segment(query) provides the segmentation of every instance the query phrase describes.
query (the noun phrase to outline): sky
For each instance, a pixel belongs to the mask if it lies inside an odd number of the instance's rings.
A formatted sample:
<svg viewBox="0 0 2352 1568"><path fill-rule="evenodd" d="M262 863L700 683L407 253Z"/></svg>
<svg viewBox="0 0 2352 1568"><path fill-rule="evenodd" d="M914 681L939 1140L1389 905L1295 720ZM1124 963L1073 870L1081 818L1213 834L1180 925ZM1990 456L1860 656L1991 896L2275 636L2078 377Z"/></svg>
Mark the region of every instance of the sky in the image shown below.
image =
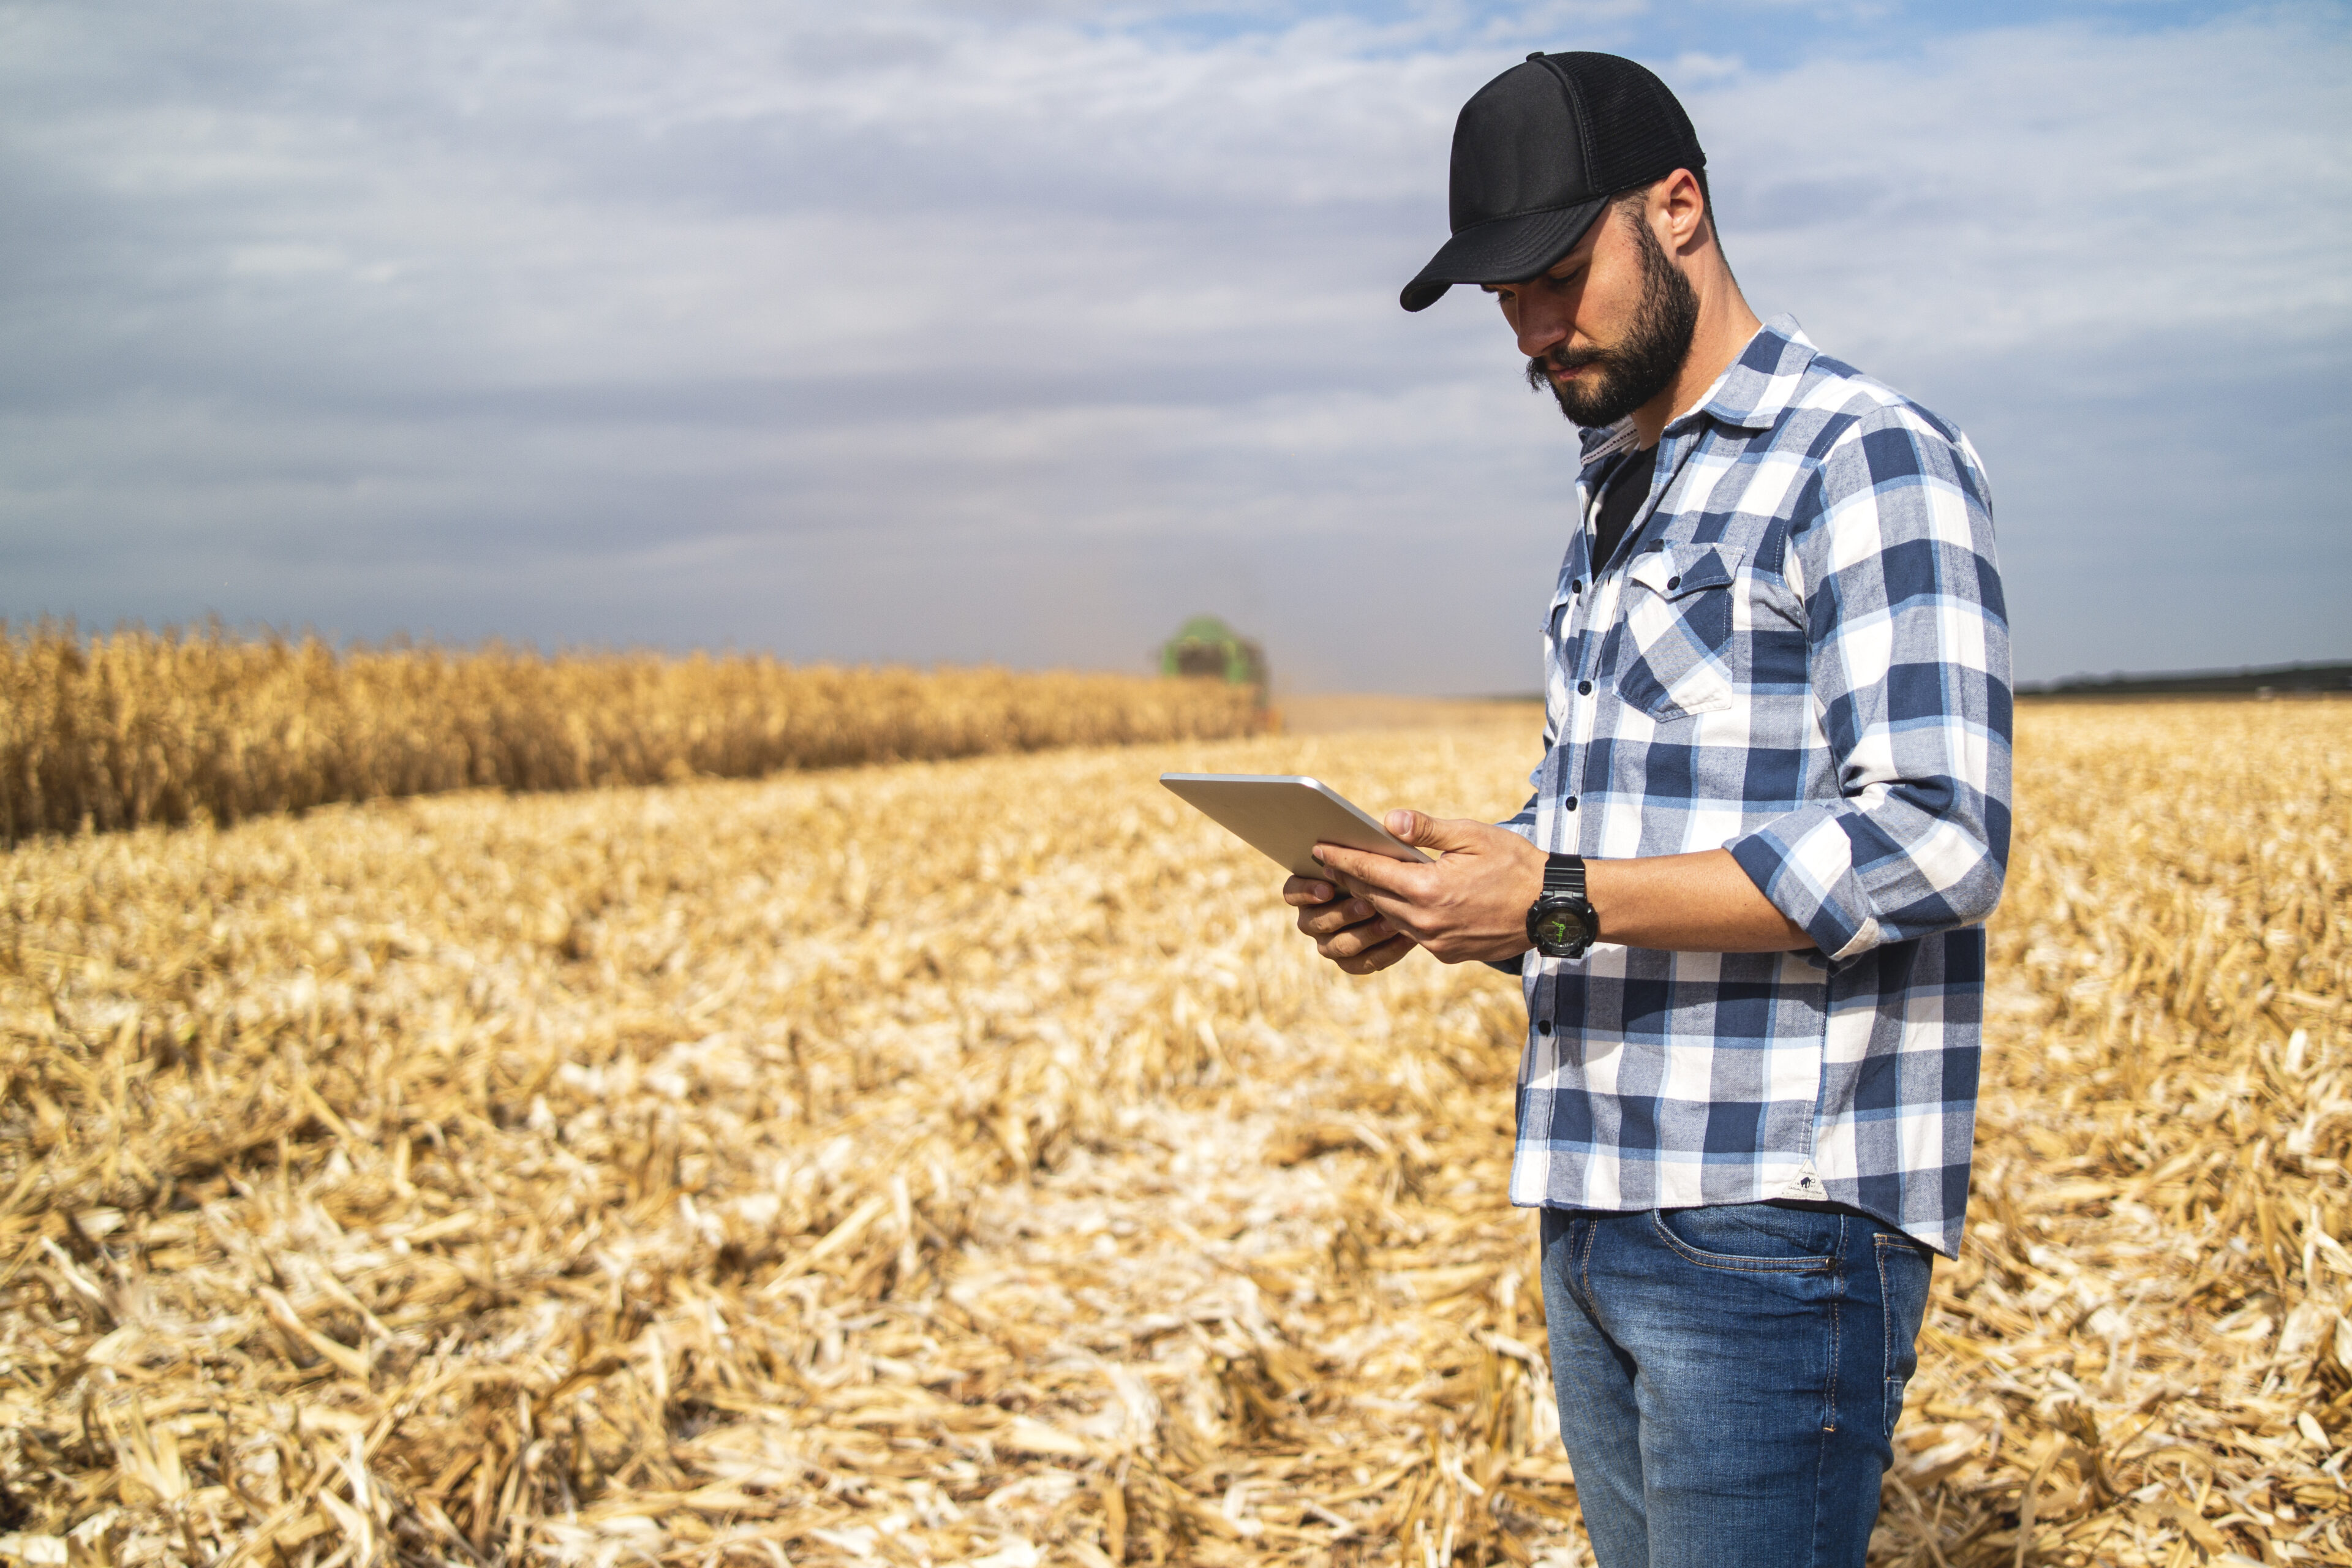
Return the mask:
<svg viewBox="0 0 2352 1568"><path fill-rule="evenodd" d="M1518 5L643 0L367 5L319 0L0 1L0 616L312 628L334 638L767 649L792 659L1138 668L1188 615L1215 612L1262 639L1284 689L1501 694L1539 686L1538 622L1573 520L1574 432L1522 372L1494 304L1466 289L1409 316L1395 293L1444 238L1446 148L1460 102L1531 49L1607 48L1649 64L1683 97L1704 142L1727 254L1751 302L1966 428L1990 471L2021 679L2352 658L2352 518L2339 466L2352 445L2352 7L2342 5L1541 0Z"/></svg>

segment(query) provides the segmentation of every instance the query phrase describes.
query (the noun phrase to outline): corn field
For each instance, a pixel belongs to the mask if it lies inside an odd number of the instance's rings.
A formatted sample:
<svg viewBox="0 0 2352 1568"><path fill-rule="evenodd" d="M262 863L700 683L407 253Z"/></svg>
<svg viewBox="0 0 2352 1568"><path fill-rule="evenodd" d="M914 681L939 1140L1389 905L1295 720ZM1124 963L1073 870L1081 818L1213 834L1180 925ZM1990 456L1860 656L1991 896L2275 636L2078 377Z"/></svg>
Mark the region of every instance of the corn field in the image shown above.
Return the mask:
<svg viewBox="0 0 2352 1568"><path fill-rule="evenodd" d="M1517 805L1537 734L1534 717L1447 730L1098 748L567 795L427 796L190 827L33 839L0 859L0 1557L17 1563L373 1568L373 1564L1402 1564L1589 1563L1549 1392L1531 1216L1504 1203L1521 1006L1514 981L1418 957L1366 981L1322 965L1272 895L1280 875L1158 788L1161 769L1315 773L1361 803L1497 817ZM1971 1226L1958 1264L1941 1264L1872 1561L1891 1567L2352 1562L2344 1475L2352 1432L2352 703L2034 707L2021 712L2019 838L2000 916Z"/></svg>
<svg viewBox="0 0 2352 1568"><path fill-rule="evenodd" d="M668 658L649 654L544 656L496 645L467 651L410 647L340 654L321 642L129 631L89 640L56 626L17 634L0 622L0 845L38 834L208 820L223 825L257 814L471 788L530 791L657 783L695 776L754 778L782 770L1048 748L1247 734L1257 726L1249 693L1216 682L1069 674L793 668L761 656Z"/></svg>

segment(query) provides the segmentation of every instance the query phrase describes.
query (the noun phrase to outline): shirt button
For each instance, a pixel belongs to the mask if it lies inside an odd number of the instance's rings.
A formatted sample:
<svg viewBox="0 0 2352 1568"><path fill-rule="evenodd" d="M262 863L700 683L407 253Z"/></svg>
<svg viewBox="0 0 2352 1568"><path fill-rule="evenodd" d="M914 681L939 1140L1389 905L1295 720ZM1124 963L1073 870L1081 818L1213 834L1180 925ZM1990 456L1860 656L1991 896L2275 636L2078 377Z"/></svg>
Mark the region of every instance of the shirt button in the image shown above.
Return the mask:
<svg viewBox="0 0 2352 1568"><path fill-rule="evenodd" d="M1592 691L1592 685L1589 680L1580 681L1578 689L1579 695L1589 696Z"/></svg>
<svg viewBox="0 0 2352 1568"><path fill-rule="evenodd" d="M1580 595L1583 590L1583 581L1580 578L1571 581L1571 593Z"/></svg>
<svg viewBox="0 0 2352 1568"><path fill-rule="evenodd" d="M1678 588L1682 579L1679 575L1669 577L1666 586L1670 591Z"/></svg>
<svg viewBox="0 0 2352 1568"><path fill-rule="evenodd" d="M1564 802L1564 808L1570 813L1578 810L1578 799L1575 795L1567 796Z"/></svg>
<svg viewBox="0 0 2352 1568"><path fill-rule="evenodd" d="M1536 1026L1538 1035L1549 1037L1552 1033L1553 1026L1549 1019L1538 1020Z"/></svg>

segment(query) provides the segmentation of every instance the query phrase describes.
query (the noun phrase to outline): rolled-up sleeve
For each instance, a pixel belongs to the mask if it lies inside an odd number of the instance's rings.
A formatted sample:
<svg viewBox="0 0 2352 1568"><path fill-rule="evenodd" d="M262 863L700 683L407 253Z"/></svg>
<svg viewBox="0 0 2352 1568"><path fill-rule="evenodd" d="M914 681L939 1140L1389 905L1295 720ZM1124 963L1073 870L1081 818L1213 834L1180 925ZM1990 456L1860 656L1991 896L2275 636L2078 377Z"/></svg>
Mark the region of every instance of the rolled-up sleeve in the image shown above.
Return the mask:
<svg viewBox="0 0 2352 1568"><path fill-rule="evenodd" d="M1988 919L2000 897L2010 837L2011 695L2008 632L1984 475L1966 440L1910 407L1885 407L1854 423L1825 455L1792 514L1789 574L1803 595L1814 710L1835 765L1839 796L1780 816L1731 843L1730 851L1764 895L1833 960Z"/></svg>

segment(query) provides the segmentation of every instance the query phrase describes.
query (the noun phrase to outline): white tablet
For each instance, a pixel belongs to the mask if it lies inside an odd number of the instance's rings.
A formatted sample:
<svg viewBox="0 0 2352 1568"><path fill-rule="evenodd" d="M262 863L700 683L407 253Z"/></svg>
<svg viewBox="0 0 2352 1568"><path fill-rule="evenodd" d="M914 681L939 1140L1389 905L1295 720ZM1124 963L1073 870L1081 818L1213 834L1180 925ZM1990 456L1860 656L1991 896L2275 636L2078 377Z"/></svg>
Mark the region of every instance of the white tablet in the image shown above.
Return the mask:
<svg viewBox="0 0 2352 1568"><path fill-rule="evenodd" d="M1214 774L1170 773L1160 775L1162 784L1295 875L1320 878L1328 875L1310 853L1317 843L1333 843L1399 859L1425 862L1430 858L1388 833L1381 823L1314 777L1296 775Z"/></svg>

